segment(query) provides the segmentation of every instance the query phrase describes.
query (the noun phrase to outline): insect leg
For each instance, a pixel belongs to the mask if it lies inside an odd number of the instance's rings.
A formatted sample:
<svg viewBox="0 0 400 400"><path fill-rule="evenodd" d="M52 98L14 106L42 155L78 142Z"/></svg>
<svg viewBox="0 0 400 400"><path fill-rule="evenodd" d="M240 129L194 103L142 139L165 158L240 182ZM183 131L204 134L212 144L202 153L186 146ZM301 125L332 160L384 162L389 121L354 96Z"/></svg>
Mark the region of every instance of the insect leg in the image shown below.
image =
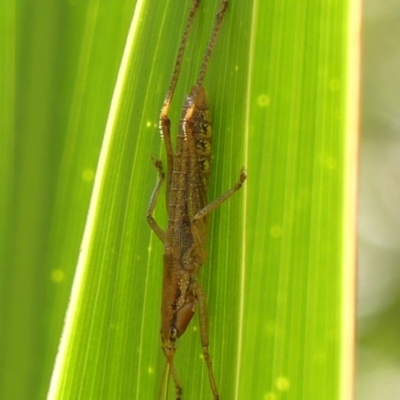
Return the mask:
<svg viewBox="0 0 400 400"><path fill-rule="evenodd" d="M246 180L247 176L244 168L242 168L238 182L229 190L218 198L206 206L201 210L194 216L193 221L195 222L200 220L207 215L217 208L230 197L238 190L240 189L244 181Z"/></svg>
<svg viewBox="0 0 400 400"><path fill-rule="evenodd" d="M219 396L218 391L216 384L210 355L208 349L209 345L208 322L208 312L205 293L197 281L192 286L193 291L198 303L199 312L200 334L203 354L204 358L207 368L209 377L209 381L211 389L213 394L214 400L219 400Z"/></svg>
<svg viewBox="0 0 400 400"><path fill-rule="evenodd" d="M169 189L171 182L173 168L173 164L174 157L171 139L170 130L170 121L167 115L161 114L160 121L160 128L165 145L166 149L167 161L167 208L169 201Z"/></svg>
<svg viewBox="0 0 400 400"><path fill-rule="evenodd" d="M157 168L159 177L156 185L151 196L149 205L147 211L147 220L151 228L156 234L160 239L164 243L165 233L159 226L153 217L152 214L154 210L157 200L160 188L164 179L164 174L161 160L157 159L153 155L152 159L155 166Z"/></svg>
<svg viewBox="0 0 400 400"><path fill-rule="evenodd" d="M170 365L170 372L173 378L175 387L176 395L176 400L181 400L182 390L182 389L176 370L173 361L172 361Z"/></svg>

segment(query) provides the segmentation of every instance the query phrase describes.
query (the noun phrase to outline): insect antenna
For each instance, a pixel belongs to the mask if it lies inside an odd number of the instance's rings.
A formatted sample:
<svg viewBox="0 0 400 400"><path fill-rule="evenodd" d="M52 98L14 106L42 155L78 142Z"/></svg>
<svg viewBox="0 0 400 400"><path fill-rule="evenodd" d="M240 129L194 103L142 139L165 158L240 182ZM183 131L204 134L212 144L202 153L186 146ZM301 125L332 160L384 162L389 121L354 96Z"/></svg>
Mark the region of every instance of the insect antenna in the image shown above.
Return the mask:
<svg viewBox="0 0 400 400"><path fill-rule="evenodd" d="M228 4L228 0L223 0L221 4L220 9L217 14L212 33L205 52L200 69L196 84L196 88L202 86L210 57L215 44L218 33ZM194 92L194 99L196 96Z"/></svg>
<svg viewBox="0 0 400 400"><path fill-rule="evenodd" d="M168 394L169 392L170 372L169 364L167 360L166 360L164 364L164 366L162 376L161 385L159 395L159 400L163 400Z"/></svg>
<svg viewBox="0 0 400 400"><path fill-rule="evenodd" d="M178 51L175 63L171 80L162 108L161 115L167 115L169 110L169 106L171 102L176 86L182 63L183 55L186 45L188 37L189 32L193 22L194 17L199 5L200 0L193 0L193 2L189 14L184 32L181 41Z"/></svg>

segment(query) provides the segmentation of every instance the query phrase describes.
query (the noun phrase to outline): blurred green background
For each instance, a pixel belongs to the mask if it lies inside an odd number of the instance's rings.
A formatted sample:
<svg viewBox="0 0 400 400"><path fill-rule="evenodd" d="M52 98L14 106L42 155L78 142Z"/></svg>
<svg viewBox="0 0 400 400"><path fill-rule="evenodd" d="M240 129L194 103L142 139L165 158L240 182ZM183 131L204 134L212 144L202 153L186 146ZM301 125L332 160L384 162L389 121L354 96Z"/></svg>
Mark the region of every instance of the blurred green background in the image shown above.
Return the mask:
<svg viewBox="0 0 400 400"><path fill-rule="evenodd" d="M364 6L363 50L362 110L359 224L359 258L358 346L357 399L363 400L400 398L400 246L400 112L400 48L399 44L400 30L400 2L396 0L381 1L377 0L366 0Z"/></svg>
<svg viewBox="0 0 400 400"><path fill-rule="evenodd" d="M6 399L44 399L50 376L64 316L54 310L67 303L78 253L70 255L69 248L79 249L109 105L131 17L136 3L132 0L119 2L119 8L99 6L98 2L27 0L14 1L2 0L0 7L0 66L2 74L0 81L0 260L0 397ZM399 118L400 58L400 4L398 0L366 0L364 10L361 165L359 235L359 332L357 386L357 399L400 398L399 316L400 300L400 210L398 206L400 174L400 122ZM101 88L101 97L97 91L85 91L85 85ZM53 216L63 216L66 225L61 226ZM97 119L86 119L85 114L98 115ZM79 153L80 136L86 134ZM31 281L42 282L40 286L31 286ZM100 70L91 64L103 64ZM48 270L43 265L58 266ZM68 198L68 204L57 201ZM95 37L99 44L91 46Z"/></svg>

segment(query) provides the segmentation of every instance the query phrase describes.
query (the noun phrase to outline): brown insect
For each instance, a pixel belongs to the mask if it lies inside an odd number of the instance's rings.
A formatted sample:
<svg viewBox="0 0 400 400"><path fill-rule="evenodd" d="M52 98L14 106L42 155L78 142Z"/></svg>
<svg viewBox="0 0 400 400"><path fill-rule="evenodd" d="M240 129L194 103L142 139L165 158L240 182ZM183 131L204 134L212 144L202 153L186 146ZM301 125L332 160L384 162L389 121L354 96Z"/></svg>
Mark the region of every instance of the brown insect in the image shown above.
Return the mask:
<svg viewBox="0 0 400 400"><path fill-rule="evenodd" d="M182 112L175 154L172 147L168 112L178 78L189 31L200 0L193 0L189 15L177 56L170 85L163 104L160 117L160 130L165 142L167 157L167 182L166 199L168 215L168 228L164 233L152 216L161 185L165 177L161 161L153 156L153 162L158 171L159 177L151 198L147 213L147 219L151 228L164 244L164 268L161 313L161 331L162 347L166 358L159 395L159 400L168 394L169 383L171 374L175 385L176 400L181 400L182 388L174 363L174 356L176 351L178 338L184 333L194 314L197 306L199 310L200 334L203 353L208 371L210 385L214 400L218 400L219 396L209 352L208 317L205 294L196 278L201 266L206 262L206 243L208 227L207 216L241 187L246 177L245 169L241 170L239 181L227 192L209 204L207 200L210 170L212 129L203 83L209 59L227 7L227 0L222 1L202 63L197 81L186 98Z"/></svg>

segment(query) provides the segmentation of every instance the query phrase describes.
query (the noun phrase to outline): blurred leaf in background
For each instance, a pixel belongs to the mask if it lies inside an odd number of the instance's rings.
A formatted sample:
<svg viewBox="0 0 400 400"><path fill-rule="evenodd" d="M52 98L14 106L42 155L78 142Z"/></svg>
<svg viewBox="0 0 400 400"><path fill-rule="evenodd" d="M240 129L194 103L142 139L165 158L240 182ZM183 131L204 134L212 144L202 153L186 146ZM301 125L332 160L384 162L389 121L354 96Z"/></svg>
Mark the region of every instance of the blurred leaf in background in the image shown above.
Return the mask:
<svg viewBox="0 0 400 400"><path fill-rule="evenodd" d="M400 330L400 210L399 206L400 190L400 73L400 48L397 41L400 36L400 3L396 0L381 1L377 0L366 0L364 10L363 82L361 166L359 234L359 300L358 305L359 323L358 373L357 398L361 400L371 400L379 398L400 398L400 348L399 344Z"/></svg>

